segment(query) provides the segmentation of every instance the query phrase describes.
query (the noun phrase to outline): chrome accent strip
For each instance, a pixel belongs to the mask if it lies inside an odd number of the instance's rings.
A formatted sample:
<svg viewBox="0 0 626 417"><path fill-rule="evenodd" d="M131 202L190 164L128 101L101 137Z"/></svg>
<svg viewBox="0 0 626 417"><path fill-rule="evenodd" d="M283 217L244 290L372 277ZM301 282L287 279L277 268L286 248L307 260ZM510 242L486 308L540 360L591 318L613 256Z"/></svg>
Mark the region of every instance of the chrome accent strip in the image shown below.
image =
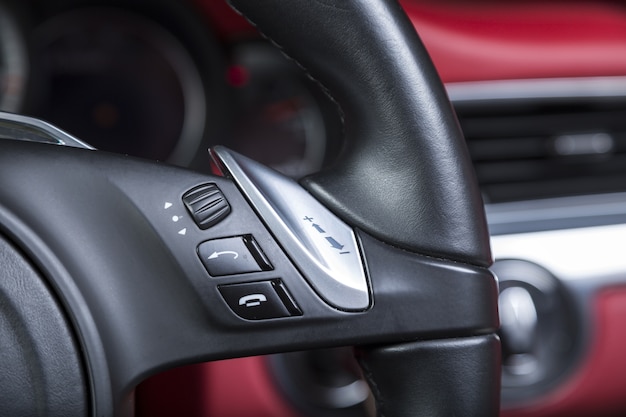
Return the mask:
<svg viewBox="0 0 626 417"><path fill-rule="evenodd" d="M325 207L295 181L254 161L221 147L217 147L212 150L225 166L247 198L286 252L298 267L310 284L325 301L336 308L347 311L362 311L368 308L370 304L368 282L365 274L360 252L353 230Z"/></svg>
<svg viewBox="0 0 626 417"><path fill-rule="evenodd" d="M446 88L451 101L456 104L462 104L467 102L530 99L561 99L584 98L626 98L626 77L622 76L612 77L589 77L571 78L504 80L447 83Z"/></svg>
<svg viewBox="0 0 626 417"><path fill-rule="evenodd" d="M26 116L3 112L0 112L0 139L4 139L28 141L53 144L86 149L95 150L95 148L63 131L48 123L38 119ZM11 135L3 134L3 129L11 129Z"/></svg>
<svg viewBox="0 0 626 417"><path fill-rule="evenodd" d="M576 196L491 204L486 204L486 213L490 229L491 235L499 235L515 233L523 233L550 230L578 228L622 223L626 223L626 193L604 194Z"/></svg>

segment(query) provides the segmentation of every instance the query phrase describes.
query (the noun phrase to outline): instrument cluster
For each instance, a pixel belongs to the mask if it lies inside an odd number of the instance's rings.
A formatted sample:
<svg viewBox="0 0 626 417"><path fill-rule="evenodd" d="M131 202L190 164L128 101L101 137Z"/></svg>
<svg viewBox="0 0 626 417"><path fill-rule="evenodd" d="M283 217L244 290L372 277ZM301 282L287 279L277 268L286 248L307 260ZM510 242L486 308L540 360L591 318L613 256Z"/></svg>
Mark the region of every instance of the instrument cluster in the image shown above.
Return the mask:
<svg viewBox="0 0 626 417"><path fill-rule="evenodd" d="M0 110L25 114L46 120L99 149L162 161L203 171L209 171L207 148L217 144L225 145L293 177L300 177L320 169L330 154L338 149L341 125L336 107L300 69L258 36L254 30L227 34L200 5L188 2L158 1L55 0L51 2L2 0L0 4Z"/></svg>

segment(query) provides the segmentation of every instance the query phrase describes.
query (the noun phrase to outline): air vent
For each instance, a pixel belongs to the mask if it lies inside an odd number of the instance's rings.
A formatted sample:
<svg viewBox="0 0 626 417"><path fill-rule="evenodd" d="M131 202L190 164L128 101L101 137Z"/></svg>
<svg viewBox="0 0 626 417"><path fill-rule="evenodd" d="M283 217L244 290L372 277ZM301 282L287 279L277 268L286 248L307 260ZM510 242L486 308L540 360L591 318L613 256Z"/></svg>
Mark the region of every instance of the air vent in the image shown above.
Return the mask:
<svg viewBox="0 0 626 417"><path fill-rule="evenodd" d="M456 104L457 111L486 201L492 203L564 196L626 191L626 97L574 97L565 99L543 98L526 98L517 100L511 98L495 101L483 100L474 102L468 100Z"/></svg>

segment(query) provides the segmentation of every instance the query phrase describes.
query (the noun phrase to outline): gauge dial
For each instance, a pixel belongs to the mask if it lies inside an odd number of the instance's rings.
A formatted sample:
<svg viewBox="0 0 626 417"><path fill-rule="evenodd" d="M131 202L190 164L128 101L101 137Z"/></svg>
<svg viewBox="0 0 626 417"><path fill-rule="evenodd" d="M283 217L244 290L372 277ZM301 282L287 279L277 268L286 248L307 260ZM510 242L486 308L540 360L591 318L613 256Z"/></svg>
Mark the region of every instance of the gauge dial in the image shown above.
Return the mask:
<svg viewBox="0 0 626 417"><path fill-rule="evenodd" d="M193 159L201 142L205 128L207 99L201 75L185 46L164 27L146 17L122 9L93 7L69 12L52 17L38 29L35 40L39 59L40 98L33 113L56 124L100 149L186 165Z"/></svg>

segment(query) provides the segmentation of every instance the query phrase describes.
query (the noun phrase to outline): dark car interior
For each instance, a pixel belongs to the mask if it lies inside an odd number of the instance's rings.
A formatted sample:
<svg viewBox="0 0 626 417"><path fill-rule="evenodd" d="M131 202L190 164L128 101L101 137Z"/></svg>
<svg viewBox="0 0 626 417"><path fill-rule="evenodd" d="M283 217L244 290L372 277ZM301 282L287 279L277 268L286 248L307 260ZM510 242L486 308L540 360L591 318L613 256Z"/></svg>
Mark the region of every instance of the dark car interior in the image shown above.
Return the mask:
<svg viewBox="0 0 626 417"><path fill-rule="evenodd" d="M0 414L49 416L342 417L449 415L522 417L619 416L626 414L626 260L626 4L620 1L560 0L388 0L209 0L0 0L0 251Z"/></svg>

